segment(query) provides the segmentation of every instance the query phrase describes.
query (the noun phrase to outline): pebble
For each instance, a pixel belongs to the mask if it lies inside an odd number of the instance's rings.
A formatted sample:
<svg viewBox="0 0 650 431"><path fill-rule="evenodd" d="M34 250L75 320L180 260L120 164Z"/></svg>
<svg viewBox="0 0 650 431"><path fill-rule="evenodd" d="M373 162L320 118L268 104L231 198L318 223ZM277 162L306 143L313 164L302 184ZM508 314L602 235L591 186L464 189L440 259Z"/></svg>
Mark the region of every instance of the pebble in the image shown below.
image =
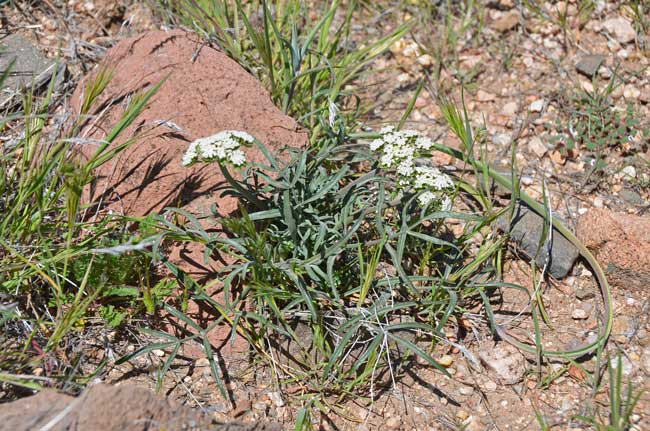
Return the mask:
<svg viewBox="0 0 650 431"><path fill-rule="evenodd" d="M274 391L273 392L269 392L267 395L269 399L273 402L276 407L282 407L286 404L285 403L280 392Z"/></svg>
<svg viewBox="0 0 650 431"><path fill-rule="evenodd" d="M430 67L434 64L434 60L432 56L428 54L425 54L418 57L417 56L416 62L420 65L426 68Z"/></svg>
<svg viewBox="0 0 650 431"><path fill-rule="evenodd" d="M528 149L533 153L539 158L543 157L547 152L547 149L540 137L534 136L528 143Z"/></svg>
<svg viewBox="0 0 650 431"><path fill-rule="evenodd" d="M459 409L456 414L456 417L461 421L466 421L469 417L470 416L468 412L462 409Z"/></svg>
<svg viewBox="0 0 650 431"><path fill-rule="evenodd" d="M267 408L267 404L263 402L256 402L251 406L256 410L265 411Z"/></svg>
<svg viewBox="0 0 650 431"><path fill-rule="evenodd" d="M521 18L519 12L515 10L511 10L511 11L505 14L491 23L490 27L494 30L503 33L513 29L519 25Z"/></svg>
<svg viewBox="0 0 650 431"><path fill-rule="evenodd" d="M518 111L518 105L517 103L513 101L514 102L509 102L505 104L502 108L501 112L502 114L507 116L511 116L515 115Z"/></svg>
<svg viewBox="0 0 650 431"><path fill-rule="evenodd" d="M593 201L593 206L596 208L603 208L604 204L603 199L599 197L595 197ZM591 277L591 274L590 275Z"/></svg>
<svg viewBox="0 0 650 431"><path fill-rule="evenodd" d="M207 367L209 366L209 362L208 358L201 358L197 360L194 362L195 367Z"/></svg>
<svg viewBox="0 0 650 431"><path fill-rule="evenodd" d="M544 103L545 103L543 99L539 99L532 102L529 106L529 111L538 113L542 111L544 107Z"/></svg>
<svg viewBox="0 0 650 431"><path fill-rule="evenodd" d="M448 368L452 365L453 361L453 357L450 355L444 355L438 359L438 363L443 366L443 367Z"/></svg>
<svg viewBox="0 0 650 431"><path fill-rule="evenodd" d="M398 416L392 416L388 418L384 424L386 427L386 429L393 430L400 429L402 426L402 418Z"/></svg>
<svg viewBox="0 0 650 431"><path fill-rule="evenodd" d="M479 89L476 94L476 99L481 102L488 102L493 101L496 99L496 95L491 93L489 93L481 89Z"/></svg>
<svg viewBox="0 0 650 431"><path fill-rule="evenodd" d="M411 79L410 75L407 73L401 73L401 74L397 76L397 81L401 84L408 83Z"/></svg>
<svg viewBox="0 0 650 431"><path fill-rule="evenodd" d="M160 357L161 357L165 356L165 352L163 350L159 349L156 349L152 350L152 352L155 356Z"/></svg>
<svg viewBox="0 0 650 431"><path fill-rule="evenodd" d="M575 320L586 320L589 316L586 310L585 310L581 308L577 308L573 310L571 317Z"/></svg>
<svg viewBox="0 0 650 431"><path fill-rule="evenodd" d="M474 389L470 386L461 386L458 391L462 395L469 396L473 394L474 393Z"/></svg>
<svg viewBox="0 0 650 431"><path fill-rule="evenodd" d="M592 83L588 81L583 81L581 84L583 90L589 93L593 93L594 92L594 88Z"/></svg>
<svg viewBox="0 0 650 431"><path fill-rule="evenodd" d="M635 365L626 356L622 355L621 358L622 374L626 376L631 376L635 370ZM610 366L614 369L618 369L618 359L619 358L615 357L610 359Z"/></svg>
<svg viewBox="0 0 650 431"><path fill-rule="evenodd" d="M606 20L603 24L603 28L609 33L612 34L617 41L621 43L628 43L634 41L636 37L636 33L631 23L627 20L621 17L617 17Z"/></svg>
<svg viewBox="0 0 650 431"><path fill-rule="evenodd" d="M637 88L631 85L626 85L623 91L623 96L627 99L636 99L641 95L641 91Z"/></svg>
<svg viewBox="0 0 650 431"><path fill-rule="evenodd" d="M497 145L498 146L509 146L511 141L511 138L509 134L495 134L492 139L493 144Z"/></svg>
<svg viewBox="0 0 650 431"><path fill-rule="evenodd" d="M595 293L593 289L581 288L577 290L575 294L577 299L583 301L587 300L592 299L595 297Z"/></svg>
<svg viewBox="0 0 650 431"><path fill-rule="evenodd" d="M576 70L586 76L590 78L594 76L598 71L605 58L604 56L600 55L584 55L576 64Z"/></svg>
<svg viewBox="0 0 650 431"><path fill-rule="evenodd" d="M385 422L385 427L388 429L400 429L401 427L401 418L398 416L392 416L388 418L387 418Z"/></svg>
<svg viewBox="0 0 650 431"><path fill-rule="evenodd" d="M484 389L489 392L493 392L497 390L498 385L493 381L488 379L488 381L487 379L483 385L483 387Z"/></svg>
<svg viewBox="0 0 650 431"><path fill-rule="evenodd" d="M493 347L488 348L484 348L478 351L478 355L483 365L503 384L507 384L511 385L520 382L523 378L526 368L526 362L524 357L519 350L509 344L502 342Z"/></svg>

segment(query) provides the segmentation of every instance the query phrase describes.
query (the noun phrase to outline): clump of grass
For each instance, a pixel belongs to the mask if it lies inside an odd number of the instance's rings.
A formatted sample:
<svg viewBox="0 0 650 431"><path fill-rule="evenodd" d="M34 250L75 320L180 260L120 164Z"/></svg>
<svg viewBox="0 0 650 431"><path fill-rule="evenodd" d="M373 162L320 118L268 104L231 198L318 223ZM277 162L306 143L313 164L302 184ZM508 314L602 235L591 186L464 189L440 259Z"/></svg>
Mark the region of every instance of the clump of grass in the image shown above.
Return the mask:
<svg viewBox="0 0 650 431"><path fill-rule="evenodd" d="M592 414L582 415L576 415L573 419L593 426L598 431L623 431L637 429L634 425L632 421L633 414L643 392L642 390L635 391L634 386L629 379L626 385L623 379L623 365L620 351L614 359L607 355L608 393L608 403L604 409L598 406ZM599 385L602 382L602 378L599 374L594 380L595 390L597 390Z"/></svg>
<svg viewBox="0 0 650 431"><path fill-rule="evenodd" d="M4 304L0 309L2 351L0 355L1 381L33 388L43 383L54 384L70 364L60 358L66 336L85 325L85 320L93 314L92 308L114 288L125 286L133 270L147 265L136 252L126 252L119 259L119 265L102 253L112 239L130 237L127 219L105 218L97 222L91 221L81 200L82 190L92 181L94 169L105 163L134 141L129 139L122 145L108 147L134 120L159 86L134 96L124 114L90 158L85 162L76 156L74 146L80 139L77 134L83 119L71 127L71 133L53 137L45 130L53 100L55 75L44 98L37 98L30 90L25 91L22 111L6 115L0 123L0 130L7 132L18 129L24 131L13 140L3 144L0 159L0 206L3 216L0 226L0 294ZM86 88L81 115L86 116L110 79L110 73L102 70ZM46 376L32 381L26 376L36 367L46 368ZM119 323L113 313L112 323Z"/></svg>
<svg viewBox="0 0 650 431"><path fill-rule="evenodd" d="M356 0L344 3L339 0L321 2L322 8L318 11L312 3L295 0L285 0L270 2L263 0L244 2L240 0L160 0L163 10L172 12L171 21L196 29L203 36L218 43L230 56L260 79L270 91L272 99L286 113L294 117L310 131L313 145L325 130L337 129L335 123L342 120L350 128L358 127L356 119L362 112L355 93L367 65L406 33L409 25L402 25L387 35L374 40L357 41L352 38L355 13L360 9Z"/></svg>
<svg viewBox="0 0 650 431"><path fill-rule="evenodd" d="M443 69L447 69L466 89L476 85L476 80L483 71L482 66L477 65L468 70L461 70L459 63L459 54L464 47L478 45L485 22L486 10L483 3L472 0L455 1L447 0L440 2L436 2L416 0L411 5L403 6L405 10L413 15L418 23L417 28L425 28L429 30L412 35L424 53L430 54L435 60L431 73L433 79L440 84L445 92L448 88L446 82L440 80Z"/></svg>

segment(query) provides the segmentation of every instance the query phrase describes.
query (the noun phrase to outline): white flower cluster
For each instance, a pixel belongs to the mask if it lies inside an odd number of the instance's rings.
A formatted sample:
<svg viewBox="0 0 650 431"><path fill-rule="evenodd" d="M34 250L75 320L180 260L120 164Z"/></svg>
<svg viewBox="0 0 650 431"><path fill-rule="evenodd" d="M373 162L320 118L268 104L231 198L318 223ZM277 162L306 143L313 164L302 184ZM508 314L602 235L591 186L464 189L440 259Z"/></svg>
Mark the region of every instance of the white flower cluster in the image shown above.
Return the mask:
<svg viewBox="0 0 650 431"><path fill-rule="evenodd" d="M235 166L242 166L246 161L245 155L243 151L238 148L242 145L249 145L254 142L254 138L249 134L245 132L232 130L227 130L208 137L197 139L191 143L182 158L182 162L183 166L188 166L198 161L217 161L231 164Z"/></svg>
<svg viewBox="0 0 650 431"><path fill-rule="evenodd" d="M427 137L420 136L418 132L411 130L395 131L391 125L380 130L381 137L373 141L370 145L371 151L383 151L380 160L380 165L386 169L395 169L401 177L410 177L414 172L414 160L420 152L430 150L433 145L433 141Z"/></svg>
<svg viewBox="0 0 650 431"><path fill-rule="evenodd" d="M431 139L421 136L418 132L410 130L397 131L390 125L380 130L381 137L374 140L370 145L371 151L380 152L379 162L381 167L385 169L394 169L397 174L397 182L399 186L411 188L419 193L418 202L423 207L435 202L440 202L442 210L451 210L451 199L445 194L454 188L454 183L450 177L434 167L415 165L415 160L431 149L434 145Z"/></svg>

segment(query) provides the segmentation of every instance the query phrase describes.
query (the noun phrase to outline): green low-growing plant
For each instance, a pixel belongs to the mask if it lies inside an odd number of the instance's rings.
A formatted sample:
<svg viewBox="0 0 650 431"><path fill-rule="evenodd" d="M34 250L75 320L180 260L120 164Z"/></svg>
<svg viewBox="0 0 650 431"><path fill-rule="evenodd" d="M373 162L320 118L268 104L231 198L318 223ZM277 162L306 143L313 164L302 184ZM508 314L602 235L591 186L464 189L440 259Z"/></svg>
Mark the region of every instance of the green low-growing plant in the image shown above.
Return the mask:
<svg viewBox="0 0 650 431"><path fill-rule="evenodd" d="M593 92L580 90L562 101L562 115L557 118L555 126L556 134L551 137L551 142L556 144L563 153L570 156L582 151L592 159L591 163L592 167L589 174L600 172L606 167L605 156L613 150L620 149L631 143L631 138L641 133L641 139L650 142L650 125L642 123L633 104L629 103L624 113L613 105L610 96L618 84L615 73L607 86L602 89L595 88Z"/></svg>
<svg viewBox="0 0 650 431"><path fill-rule="evenodd" d="M304 418L313 407L327 412L352 395L375 398L378 388L392 385L409 362L418 357L444 374L448 373L430 354L435 344L451 344L442 330L474 304L482 303L494 331L499 337L543 359L550 357L573 358L601 349L612 329L611 297L603 271L585 247L556 219L548 220L561 234L574 243L594 270L604 293L606 323L595 342L571 351L550 351L543 347L539 326L536 320L535 344L524 343L509 334L491 312L490 293L495 289L527 289L500 281L500 264L506 239L490 234L490 223L509 208L495 209L490 194L492 180L513 190L513 203L520 199L544 216L546 208L518 191L517 185L473 157L482 135L473 132L466 112L445 101L442 105L443 114L463 145L462 152L437 144L413 131L384 130L353 136L332 136L312 150L294 150L285 164L247 133L227 131L191 143L183 163L212 162L228 181L224 194L240 200L239 214L217 220L224 230L220 233L208 232L195 217L179 209L171 209L159 219L162 230L161 239L204 243L206 261L218 254L229 254L235 261L221 270L218 278L204 287L159 255L168 267L193 294L192 299L215 311L214 321L203 327L181 311L166 304L165 309L194 333L182 338L147 329L160 340L121 359L120 363L159 348L171 351L160 373L168 370L184 343L201 343L223 397L228 398L207 334L220 324L230 325L232 337L243 336L272 370L277 385L299 383L303 389ZM471 174L464 171L452 176L429 164L432 151L442 151L466 163ZM241 145L255 145L267 160L263 163L249 164L242 159ZM533 316L545 315L539 291L530 294ZM462 232L454 234L446 226L449 219L462 223ZM218 301L209 295L220 285L224 300ZM184 217L185 225L171 222ZM457 345L473 361L471 353Z"/></svg>

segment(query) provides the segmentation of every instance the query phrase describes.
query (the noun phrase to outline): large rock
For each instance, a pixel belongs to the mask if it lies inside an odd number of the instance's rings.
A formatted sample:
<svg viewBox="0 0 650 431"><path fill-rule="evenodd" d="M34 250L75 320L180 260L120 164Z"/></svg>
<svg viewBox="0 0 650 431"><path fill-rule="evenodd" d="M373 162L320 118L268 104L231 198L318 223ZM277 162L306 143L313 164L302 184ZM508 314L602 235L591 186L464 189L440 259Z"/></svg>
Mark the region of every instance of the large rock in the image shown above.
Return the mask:
<svg viewBox="0 0 650 431"><path fill-rule="evenodd" d="M220 197L225 180L216 164L198 164L188 168L181 165L181 158L191 141L225 130L242 130L252 135L275 151L285 147L299 147L307 144L308 136L293 119L283 114L272 102L268 93L257 80L224 53L212 47L193 33L176 30L152 32L124 40L108 51L100 66L114 69L114 75L98 105L103 114L89 120L84 129L86 137L101 141L122 115L131 94L149 88L169 76L142 114L111 146L120 145L136 134L140 136L132 146L97 170L95 183L85 197L86 201L100 201L114 212L129 215L143 215L169 207L181 207L196 215L209 213L211 205L215 204L220 215L228 215L238 208L236 199L230 196ZM216 271L233 261L228 255L212 256L210 261L204 263L203 246L197 243L174 244L169 253L169 260L201 282L217 278ZM220 352L245 352L248 344L240 337L235 337L234 344L230 344L230 326L220 325L207 335ZM212 321L216 317L191 302L187 314L198 322ZM83 79L73 96L71 104L78 109L86 84L92 80L92 76ZM264 162L265 158L255 146L245 150L248 161ZM90 141L80 146L83 156L89 157L97 150L97 144ZM189 356L203 356L203 351L186 342L183 352ZM209 292L218 300L224 296L220 285L213 285ZM202 219L205 230L219 229L213 219ZM191 329L179 321L179 335Z"/></svg>
<svg viewBox="0 0 650 431"><path fill-rule="evenodd" d="M85 430L120 431L175 430L251 431L280 431L280 426L262 423L244 424L240 423L214 424L211 419L197 411L184 406L176 406L156 396L148 390L128 385L114 386L99 384L90 387L83 394L76 398L48 390L42 391L36 395L0 405L0 431L28 431L45 429L53 431Z"/></svg>
<svg viewBox="0 0 650 431"><path fill-rule="evenodd" d="M35 46L28 40L16 34L12 34L0 39L0 75L11 66L10 74L0 89L0 108L3 109L21 103L21 88L31 88L36 92L43 89L50 81L56 70L59 77L63 75L63 66L59 66L57 71L56 61L48 58Z"/></svg>
<svg viewBox="0 0 650 431"><path fill-rule="evenodd" d="M548 224L544 218L524 204L518 204L513 219L509 220L509 213L505 214L497 220L497 228L510 234L510 239L516 243L521 251L528 257L535 260L537 267L542 268L548 262L548 274L558 279L566 277L572 268L579 255L577 248L554 228L550 250L550 259L547 246L539 249L540 239L544 231L544 227Z"/></svg>
<svg viewBox="0 0 650 431"><path fill-rule="evenodd" d="M615 213L606 209L591 209L579 219L577 230L577 236L594 254L606 272L610 283L626 290L634 290L647 289L650 284L650 217L619 213Z"/></svg>
<svg viewBox="0 0 650 431"><path fill-rule="evenodd" d="M108 51L100 66L114 69L114 75L97 106L111 105L101 116L88 122L85 136L94 139L102 139L124 112L129 95L148 88L169 76L166 81L134 124L121 135L112 145L119 145L138 133L141 137L117 158L104 165L96 172L97 176L90 199L95 200L99 198L114 211L130 215L143 215L171 206L181 207L191 204L190 209L195 212L204 212L217 200L215 192L225 180L215 165L185 167L181 166L181 158L190 141L224 130L244 130L275 150L285 146L296 147L307 144L308 136L293 119L283 114L272 102L267 92L258 81L224 53L208 45L195 34L179 30L150 32L137 37L124 40ZM237 208L233 197L218 200L219 213L226 214ZM72 98L72 105L78 108L86 84L92 79L92 75L82 81ZM247 151L248 160L264 161L260 152L252 148ZM81 148L86 157L93 154L98 144L84 144Z"/></svg>

